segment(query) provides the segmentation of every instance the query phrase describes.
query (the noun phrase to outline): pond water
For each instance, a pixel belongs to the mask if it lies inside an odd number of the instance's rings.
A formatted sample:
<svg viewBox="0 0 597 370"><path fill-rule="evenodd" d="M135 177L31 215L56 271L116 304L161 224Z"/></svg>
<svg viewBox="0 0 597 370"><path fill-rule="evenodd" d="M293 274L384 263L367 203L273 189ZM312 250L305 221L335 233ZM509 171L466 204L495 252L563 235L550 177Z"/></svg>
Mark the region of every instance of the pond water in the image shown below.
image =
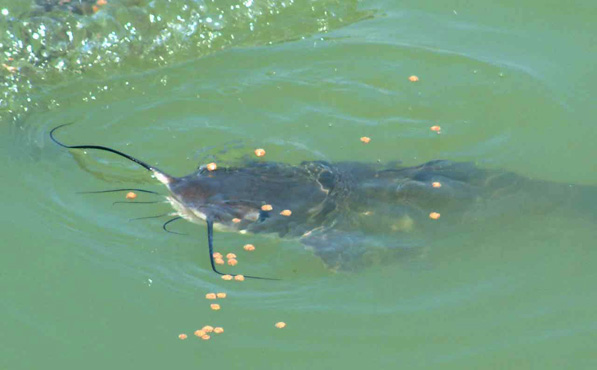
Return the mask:
<svg viewBox="0 0 597 370"><path fill-rule="evenodd" d="M479 168L502 169L532 179L567 185L597 186L595 128L597 81L596 5L594 1L441 1L335 0L157 1L133 0L83 1L81 7L64 1L0 1L0 153L2 157L2 223L0 368L20 369L220 367L230 369L313 369L378 367L415 369L594 368L597 364L593 343L597 341L596 247L596 191L581 204L550 208L524 208L536 199L534 193L480 210L479 221L444 227L442 234L429 233L418 253L386 263L373 263L357 270L333 271L297 240L272 236L216 232L216 250L237 253L240 265L227 270L277 278L281 281L224 282L209 266L205 226L178 221L169 228L186 236L163 232L164 218L129 221L133 218L171 213L169 204L119 204L125 194L83 194L79 192L130 187L166 192L163 186L137 165L108 153L67 150L49 141L48 130L63 123L76 123L60 131L60 139L70 145L97 144L119 149L176 175L185 175L206 164L234 165L252 157L254 148L266 148L266 160L294 164L307 160L351 161L412 166L436 159L475 163ZM192 333L205 325L222 326L225 332L203 342ZM205 293L227 292L220 311L212 311ZM137 201L154 201L157 197L140 193ZM252 254L241 249L247 242L257 246ZM279 320L288 324L283 330L273 327ZM443 212L438 225L450 218ZM440 135L429 129L441 125ZM358 138L371 137L366 146Z"/></svg>

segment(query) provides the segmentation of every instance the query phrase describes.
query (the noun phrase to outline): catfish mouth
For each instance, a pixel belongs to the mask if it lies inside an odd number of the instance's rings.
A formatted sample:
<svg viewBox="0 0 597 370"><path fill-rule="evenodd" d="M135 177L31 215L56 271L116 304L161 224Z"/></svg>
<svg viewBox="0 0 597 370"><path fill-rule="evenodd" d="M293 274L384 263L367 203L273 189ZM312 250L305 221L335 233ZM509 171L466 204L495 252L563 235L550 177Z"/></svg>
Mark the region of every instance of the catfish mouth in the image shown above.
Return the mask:
<svg viewBox="0 0 597 370"><path fill-rule="evenodd" d="M207 215L201 212L197 209L190 208L186 206L172 195L166 196L166 198L177 214L184 219L190 222L198 224L202 224L207 221Z"/></svg>

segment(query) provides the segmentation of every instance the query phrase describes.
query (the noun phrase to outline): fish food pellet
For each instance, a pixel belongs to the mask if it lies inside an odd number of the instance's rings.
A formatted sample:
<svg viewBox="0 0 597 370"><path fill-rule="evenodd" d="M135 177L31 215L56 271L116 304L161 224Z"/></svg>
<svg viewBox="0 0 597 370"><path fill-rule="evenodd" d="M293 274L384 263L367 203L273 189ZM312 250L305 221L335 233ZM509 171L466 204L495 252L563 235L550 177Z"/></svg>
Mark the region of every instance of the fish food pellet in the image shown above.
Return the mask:
<svg viewBox="0 0 597 370"><path fill-rule="evenodd" d="M239 262L235 259L229 259L228 261L228 265L233 266L237 265L238 263Z"/></svg>
<svg viewBox="0 0 597 370"><path fill-rule="evenodd" d="M212 304L210 305L211 309L216 311L221 309L220 305L218 304Z"/></svg>
<svg viewBox="0 0 597 370"><path fill-rule="evenodd" d="M202 336L201 339L205 340L209 340L210 338L210 336L206 334Z"/></svg>
<svg viewBox="0 0 597 370"><path fill-rule="evenodd" d="M414 82L420 81L419 80L419 78L415 75L413 75L409 77L409 81Z"/></svg>
<svg viewBox="0 0 597 370"><path fill-rule="evenodd" d="M239 218L233 218L232 221L234 223L240 223L241 221L241 219Z"/></svg>
<svg viewBox="0 0 597 370"><path fill-rule="evenodd" d="M433 182L432 185L433 188L441 188L441 186L442 186L440 182Z"/></svg>
<svg viewBox="0 0 597 370"><path fill-rule="evenodd" d="M285 216L289 216L293 213L292 212L291 210L282 210L284 211L280 212L280 215Z"/></svg>
<svg viewBox="0 0 597 370"><path fill-rule="evenodd" d="M137 194L133 192L128 192L126 195L126 199L132 200L136 198L137 196Z"/></svg>
<svg viewBox="0 0 597 370"><path fill-rule="evenodd" d="M440 213L435 212L431 212L433 213L430 213L429 217L432 219L436 220L440 218Z"/></svg>
<svg viewBox="0 0 597 370"><path fill-rule="evenodd" d="M178 337L180 340L183 340L187 339L187 335L185 334L179 334Z"/></svg>
<svg viewBox="0 0 597 370"><path fill-rule="evenodd" d="M205 332L205 333L209 333L213 332L214 328L212 326L208 325L204 326L201 330Z"/></svg>
<svg viewBox="0 0 597 370"><path fill-rule="evenodd" d="M195 336L200 337L201 337L207 333L203 330L196 330L194 333Z"/></svg>
<svg viewBox="0 0 597 370"><path fill-rule="evenodd" d="M208 293L205 295L206 299L210 299L211 300L216 299L216 294L214 293Z"/></svg>
<svg viewBox="0 0 597 370"><path fill-rule="evenodd" d="M254 152L257 157L262 157L266 154L265 150L260 148L261 149L256 149Z"/></svg>
<svg viewBox="0 0 597 370"><path fill-rule="evenodd" d="M266 205L262 205L261 208L264 211L272 211L273 209L273 207L269 204L264 204Z"/></svg>
<svg viewBox="0 0 597 370"><path fill-rule="evenodd" d="M214 262L219 265L223 265L224 264L224 260L221 258L216 258L215 257Z"/></svg>
<svg viewBox="0 0 597 370"><path fill-rule="evenodd" d="M229 281L233 279L232 275L226 274L228 275L222 275L221 279L222 278L224 280L225 280Z"/></svg>
<svg viewBox="0 0 597 370"><path fill-rule="evenodd" d="M218 327L214 328L213 332L217 334L220 334L224 332L224 329L221 327Z"/></svg>
<svg viewBox="0 0 597 370"><path fill-rule="evenodd" d="M441 127L437 125L433 125L435 126L431 126L430 129L431 130L435 132L439 132L441 131Z"/></svg>
<svg viewBox="0 0 597 370"><path fill-rule="evenodd" d="M228 253L226 256L227 259L234 259L238 257L233 253Z"/></svg>
<svg viewBox="0 0 597 370"><path fill-rule="evenodd" d="M217 298L222 298L220 299L226 298L227 294L222 292L218 293L217 294Z"/></svg>
<svg viewBox="0 0 597 370"><path fill-rule="evenodd" d="M250 244L246 244L243 248L245 249L243 250L250 251L254 251L255 249L254 245Z"/></svg>
<svg viewBox="0 0 597 370"><path fill-rule="evenodd" d="M221 258L223 257L221 253L217 252L216 252L212 254L213 258Z"/></svg>
<svg viewBox="0 0 597 370"><path fill-rule="evenodd" d="M241 274L234 276L234 279L237 281L244 281L245 279L244 275L239 275Z"/></svg>
<svg viewBox="0 0 597 370"><path fill-rule="evenodd" d="M282 322L277 322L275 325L275 327L281 329L285 327L286 327L286 323Z"/></svg>
<svg viewBox="0 0 597 370"><path fill-rule="evenodd" d="M366 136L362 137L361 136L360 141L366 144L370 142L372 140L368 137L364 137Z"/></svg>
<svg viewBox="0 0 597 370"><path fill-rule="evenodd" d="M216 163L210 163L205 167L210 171L214 171L218 168L217 167Z"/></svg>

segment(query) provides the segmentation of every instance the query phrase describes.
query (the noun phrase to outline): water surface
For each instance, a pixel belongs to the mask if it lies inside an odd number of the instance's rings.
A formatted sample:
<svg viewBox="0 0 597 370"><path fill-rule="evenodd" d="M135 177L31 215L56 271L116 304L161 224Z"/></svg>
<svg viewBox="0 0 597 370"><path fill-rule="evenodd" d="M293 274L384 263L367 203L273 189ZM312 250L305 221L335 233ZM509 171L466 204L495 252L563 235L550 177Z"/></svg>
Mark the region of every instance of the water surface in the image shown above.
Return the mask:
<svg viewBox="0 0 597 370"><path fill-rule="evenodd" d="M407 368L411 369L594 368L597 325L595 283L595 209L524 213L513 202L488 212L487 221L459 227L441 238L430 238L421 255L348 273L333 273L297 241L264 236L217 233L216 248L240 255L239 272L283 278L280 282L258 281L227 283L211 273L206 254L206 228L179 221L171 228L188 236L166 234L160 227L166 218L130 222L130 218L168 213L168 205L112 205L122 195L81 195L76 192L131 186L163 191L145 170L110 154L69 152L48 141L48 130L67 121L77 123L59 134L68 144L103 144L122 150L179 176L215 160L225 166L239 163L257 147L266 148L268 159L292 164L307 160L420 163L438 158L477 163L480 167L505 169L531 178L567 184L597 185L595 134L595 4L590 1L559 2L365 1L222 1L110 1L96 12L79 15L57 8L46 14L29 1L0 1L1 87L0 91L3 235L0 367L12 369L63 368L130 368L161 369L174 366L241 368ZM205 343L190 335L207 324L223 326L226 332ZM213 291L227 291L222 310L214 313L203 295ZM247 242L258 247L252 255L241 250ZM273 327L278 320L289 324L283 331ZM443 127L440 135L428 130L433 124ZM373 138L367 146L358 141L361 135ZM176 337L182 332L191 336L184 342ZM408 76L417 75L421 81L409 83Z"/></svg>

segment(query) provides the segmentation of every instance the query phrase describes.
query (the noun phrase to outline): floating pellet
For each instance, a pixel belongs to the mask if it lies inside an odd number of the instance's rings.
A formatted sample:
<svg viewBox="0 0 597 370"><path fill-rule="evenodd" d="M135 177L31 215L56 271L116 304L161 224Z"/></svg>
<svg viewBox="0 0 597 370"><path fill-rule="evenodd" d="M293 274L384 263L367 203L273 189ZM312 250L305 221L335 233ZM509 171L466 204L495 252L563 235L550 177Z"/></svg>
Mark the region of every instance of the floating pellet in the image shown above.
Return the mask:
<svg viewBox="0 0 597 370"><path fill-rule="evenodd" d="M210 171L214 171L218 168L217 167L216 163L212 163L214 162L210 163L205 167Z"/></svg>
<svg viewBox="0 0 597 370"><path fill-rule="evenodd" d="M433 182L432 185L433 188L440 188L442 186L440 182Z"/></svg>
<svg viewBox="0 0 597 370"><path fill-rule="evenodd" d="M196 330L194 333L195 336L200 337L201 337L207 333L203 330Z"/></svg>
<svg viewBox="0 0 597 370"><path fill-rule="evenodd" d="M221 309L221 306L218 304L214 304L216 303L210 305L211 309L216 311Z"/></svg>
<svg viewBox="0 0 597 370"><path fill-rule="evenodd" d="M281 329L285 327L286 327L286 323L282 322L277 322L275 325L275 327Z"/></svg>
<svg viewBox="0 0 597 370"><path fill-rule="evenodd" d="M409 81L414 82L420 81L419 80L419 78L415 75L413 75L409 77Z"/></svg>
<svg viewBox="0 0 597 370"><path fill-rule="evenodd" d="M366 136L362 137L361 136L360 141L366 144L370 142L372 140L368 137L364 137Z"/></svg>
<svg viewBox="0 0 597 370"><path fill-rule="evenodd" d="M238 257L233 253L228 253L226 256L227 259L234 259Z"/></svg>
<svg viewBox="0 0 597 370"><path fill-rule="evenodd" d="M254 245L250 244L247 244L243 246L243 249L247 251L254 251L255 249Z"/></svg>
<svg viewBox="0 0 597 370"><path fill-rule="evenodd" d="M126 199L132 200L136 198L137 196L137 194L133 192L128 192L126 195Z"/></svg>
<svg viewBox="0 0 597 370"><path fill-rule="evenodd" d="M264 204L266 205L262 205L261 208L264 211L272 211L273 209L273 207L269 204Z"/></svg>
<svg viewBox="0 0 597 370"><path fill-rule="evenodd" d="M435 126L431 126L430 129L431 130L435 132L439 132L438 133L441 131L441 127L438 125L433 125Z"/></svg>
<svg viewBox="0 0 597 370"><path fill-rule="evenodd" d="M224 280L225 280L229 281L233 279L232 275L226 274L227 275L223 275L220 277Z"/></svg>
<svg viewBox="0 0 597 370"><path fill-rule="evenodd" d="M227 297L227 294L222 292L218 293L217 294L217 298L221 298L222 299Z"/></svg>
<svg viewBox="0 0 597 370"><path fill-rule="evenodd" d="M101 6L102 6L107 4L107 0L97 0L96 3L96 5ZM65 2L69 2L67 1L62 1Z"/></svg>
<svg viewBox="0 0 597 370"><path fill-rule="evenodd" d="M240 223L241 221L241 219L237 218L233 218L232 221L234 223Z"/></svg>
<svg viewBox="0 0 597 370"><path fill-rule="evenodd" d="M204 326L201 330L205 332L206 333L210 333L214 331L214 328L212 326L208 325Z"/></svg>
<svg viewBox="0 0 597 370"><path fill-rule="evenodd" d="M440 218L440 213L434 212L433 212L429 214L429 217L432 219L436 220Z"/></svg>
<svg viewBox="0 0 597 370"><path fill-rule="evenodd" d="M178 337L180 340L184 340L187 339L187 335L183 333L184 334L179 334Z"/></svg>
<svg viewBox="0 0 597 370"><path fill-rule="evenodd" d="M214 262L219 265L223 265L224 264L224 260L221 258L216 258L215 257Z"/></svg>
<svg viewBox="0 0 597 370"><path fill-rule="evenodd" d="M282 211L281 210L280 215L285 216L289 216L293 213L292 212L291 210L287 210L287 209Z"/></svg>
<svg viewBox="0 0 597 370"><path fill-rule="evenodd" d="M221 258L223 257L221 253L217 252L215 252L212 254L213 258Z"/></svg>
<svg viewBox="0 0 597 370"><path fill-rule="evenodd" d="M260 149L256 149L254 152L257 157L263 157L266 153L264 149L258 148Z"/></svg>
<svg viewBox="0 0 597 370"><path fill-rule="evenodd" d="M210 338L210 336L206 334L202 336L201 339L205 340L209 340Z"/></svg>
<svg viewBox="0 0 597 370"><path fill-rule="evenodd" d="M229 259L228 261L228 265L233 266L237 265L238 263L239 262L235 259Z"/></svg>
<svg viewBox="0 0 597 370"><path fill-rule="evenodd" d="M216 299L216 294L214 293L208 293L205 295L206 299L210 299L211 300Z"/></svg>
<svg viewBox="0 0 597 370"><path fill-rule="evenodd" d="M224 329L221 327L216 327L213 332L217 334L220 334L224 332Z"/></svg>
<svg viewBox="0 0 597 370"><path fill-rule="evenodd" d="M244 281L245 279L244 275L238 274L240 275L235 275L234 278L236 281Z"/></svg>

